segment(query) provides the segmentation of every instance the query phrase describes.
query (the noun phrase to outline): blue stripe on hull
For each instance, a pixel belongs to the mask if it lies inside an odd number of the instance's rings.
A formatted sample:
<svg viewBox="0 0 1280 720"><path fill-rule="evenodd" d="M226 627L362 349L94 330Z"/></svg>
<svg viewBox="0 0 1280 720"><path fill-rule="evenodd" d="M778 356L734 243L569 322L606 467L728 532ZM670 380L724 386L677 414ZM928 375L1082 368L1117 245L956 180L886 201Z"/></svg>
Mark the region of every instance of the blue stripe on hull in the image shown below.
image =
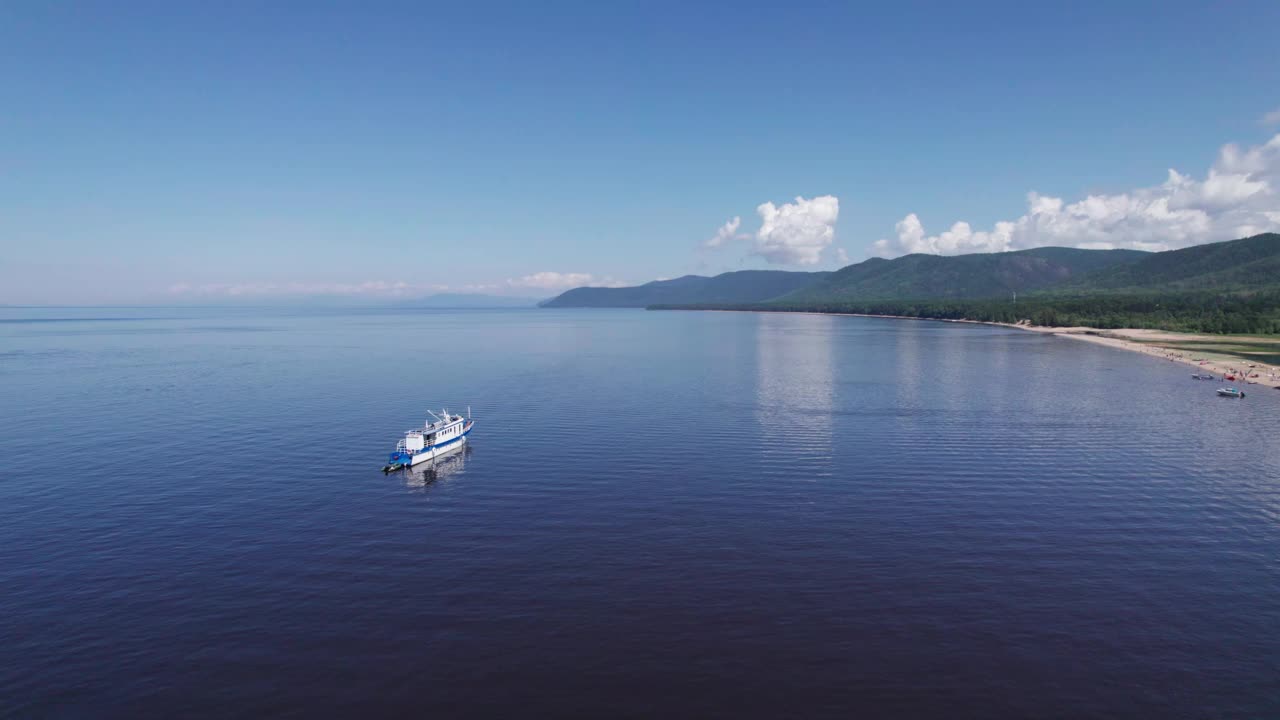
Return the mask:
<svg viewBox="0 0 1280 720"><path fill-rule="evenodd" d="M403 458L411 461L419 455L435 450L446 448L456 443L460 442L469 435L473 426L473 422L469 421L461 435L445 442L425 447L412 455L405 453L393 453L390 457L390 462L396 462Z"/></svg>

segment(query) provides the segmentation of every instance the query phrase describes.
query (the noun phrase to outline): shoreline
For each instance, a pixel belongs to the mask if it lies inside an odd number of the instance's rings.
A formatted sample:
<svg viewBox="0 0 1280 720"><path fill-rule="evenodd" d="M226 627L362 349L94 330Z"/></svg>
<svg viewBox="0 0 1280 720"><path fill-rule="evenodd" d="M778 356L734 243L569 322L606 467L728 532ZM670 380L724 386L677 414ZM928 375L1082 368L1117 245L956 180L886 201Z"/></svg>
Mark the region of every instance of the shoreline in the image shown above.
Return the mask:
<svg viewBox="0 0 1280 720"><path fill-rule="evenodd" d="M1265 387L1280 388L1280 367L1257 361L1249 361L1210 350L1190 351L1176 347L1176 342L1163 345L1161 341L1202 341L1228 343L1235 337L1132 328L1114 329L1102 329L1086 327L1056 327L957 319L853 313L800 312L796 314L841 316L989 325L1064 337L1146 355L1182 364L1212 374L1223 382L1241 386L1252 384ZM765 310L707 309L712 312L796 312L779 310ZM1234 374L1238 380L1230 381L1221 378L1228 374ZM1246 372L1258 374L1246 380L1242 374ZM1280 338L1276 343L1276 353L1280 355Z"/></svg>
<svg viewBox="0 0 1280 720"><path fill-rule="evenodd" d="M1251 385L1280 388L1280 368L1263 362L1246 360L1210 350L1188 350L1178 347L1176 342L1162 345L1161 341L1180 340L1229 342L1232 337L1142 329L1118 329L1106 330L1083 327L1062 328L991 323L1036 332L1055 335L1138 353L1183 364L1214 375L1218 380L1240 387ZM1226 374L1234 374L1237 379L1233 381L1223 379ZM1276 350L1280 353L1280 342Z"/></svg>

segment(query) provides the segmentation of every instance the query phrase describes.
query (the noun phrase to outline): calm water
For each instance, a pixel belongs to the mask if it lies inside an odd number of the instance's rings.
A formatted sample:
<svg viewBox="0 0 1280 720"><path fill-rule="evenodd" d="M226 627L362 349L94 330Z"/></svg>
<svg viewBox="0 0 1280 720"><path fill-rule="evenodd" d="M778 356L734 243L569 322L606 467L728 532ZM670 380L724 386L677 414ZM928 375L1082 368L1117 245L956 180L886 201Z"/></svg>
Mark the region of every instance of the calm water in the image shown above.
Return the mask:
<svg viewBox="0 0 1280 720"><path fill-rule="evenodd" d="M817 316L599 311L58 310L3 310L0 329L0 713L13 717L316 716L331 715L665 717L1280 717L1280 392L1260 388L1244 401L1219 399L1184 366L1073 341L990 327ZM472 409L478 422L469 449L409 475L378 472L399 434L440 405Z"/></svg>

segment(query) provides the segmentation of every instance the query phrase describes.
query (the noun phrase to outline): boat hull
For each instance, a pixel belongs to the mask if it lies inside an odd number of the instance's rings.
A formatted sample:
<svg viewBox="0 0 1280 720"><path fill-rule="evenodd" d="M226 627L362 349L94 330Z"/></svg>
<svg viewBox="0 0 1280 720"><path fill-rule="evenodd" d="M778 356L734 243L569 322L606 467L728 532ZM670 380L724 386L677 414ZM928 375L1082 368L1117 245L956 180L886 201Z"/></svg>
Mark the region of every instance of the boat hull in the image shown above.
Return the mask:
<svg viewBox="0 0 1280 720"><path fill-rule="evenodd" d="M412 456L410 465L414 465L431 460L441 455L451 452L466 443L470 428L457 438L434 446L429 449L425 449Z"/></svg>
<svg viewBox="0 0 1280 720"><path fill-rule="evenodd" d="M399 451L392 454L387 465L383 468L385 472L401 468L414 466L434 459L442 455L453 451L465 445L469 434L474 426L473 421L468 420L463 426L461 434L447 441L426 447L411 454L405 451Z"/></svg>

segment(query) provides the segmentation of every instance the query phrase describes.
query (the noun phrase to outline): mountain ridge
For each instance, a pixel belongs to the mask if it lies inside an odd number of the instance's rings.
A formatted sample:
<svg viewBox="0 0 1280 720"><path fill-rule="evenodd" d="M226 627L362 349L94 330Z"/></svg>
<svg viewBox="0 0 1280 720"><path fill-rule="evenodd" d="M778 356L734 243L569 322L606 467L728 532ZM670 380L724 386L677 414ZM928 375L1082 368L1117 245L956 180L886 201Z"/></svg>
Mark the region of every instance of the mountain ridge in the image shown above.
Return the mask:
<svg viewBox="0 0 1280 720"><path fill-rule="evenodd" d="M748 303L761 302L781 296L826 276L829 272L780 271L774 270L742 270L723 273L712 277L689 275L667 280L656 280L642 285L618 288L584 287L572 289L541 303L540 307L556 308L585 307L643 308L655 304L680 303Z"/></svg>
<svg viewBox="0 0 1280 720"><path fill-rule="evenodd" d="M915 254L892 259L872 258L831 272L737 271L713 277L689 276L627 288L576 288L542 304L553 307L647 307L653 309L741 309L861 313L1010 322L1030 321L1048 325L1077 324L1099 327L1152 327L1219 332L1280 332L1280 234L1266 233L1243 238L1158 252L1047 247L1005 252L947 256Z"/></svg>
<svg viewBox="0 0 1280 720"><path fill-rule="evenodd" d="M1179 291L1246 289L1280 284L1280 233L1264 233L1239 239L1198 245L1150 254L1134 263L1100 270L1056 288L1057 293L1139 292L1156 289L1162 292Z"/></svg>
<svg viewBox="0 0 1280 720"><path fill-rule="evenodd" d="M962 299L1007 296L1017 292L1026 293L1049 287L1098 270L1139 260L1150 253L1130 250L1092 250L1058 247L1045 247L997 253L979 253L951 256L912 254L892 259L873 258L838 270L825 279L775 299L779 302L831 302L843 300Z"/></svg>
<svg viewBox="0 0 1280 720"><path fill-rule="evenodd" d="M1078 326L1102 329L1143 328L1190 332L1280 334L1280 234L1269 233L1240 239L1140 255L1136 259L1099 267L1059 283L1051 283L1021 296L954 297L872 297L865 295L815 292L812 288L794 296L753 304L654 305L649 309L717 309L843 313L1065 327ZM884 272L872 263L872 272Z"/></svg>

